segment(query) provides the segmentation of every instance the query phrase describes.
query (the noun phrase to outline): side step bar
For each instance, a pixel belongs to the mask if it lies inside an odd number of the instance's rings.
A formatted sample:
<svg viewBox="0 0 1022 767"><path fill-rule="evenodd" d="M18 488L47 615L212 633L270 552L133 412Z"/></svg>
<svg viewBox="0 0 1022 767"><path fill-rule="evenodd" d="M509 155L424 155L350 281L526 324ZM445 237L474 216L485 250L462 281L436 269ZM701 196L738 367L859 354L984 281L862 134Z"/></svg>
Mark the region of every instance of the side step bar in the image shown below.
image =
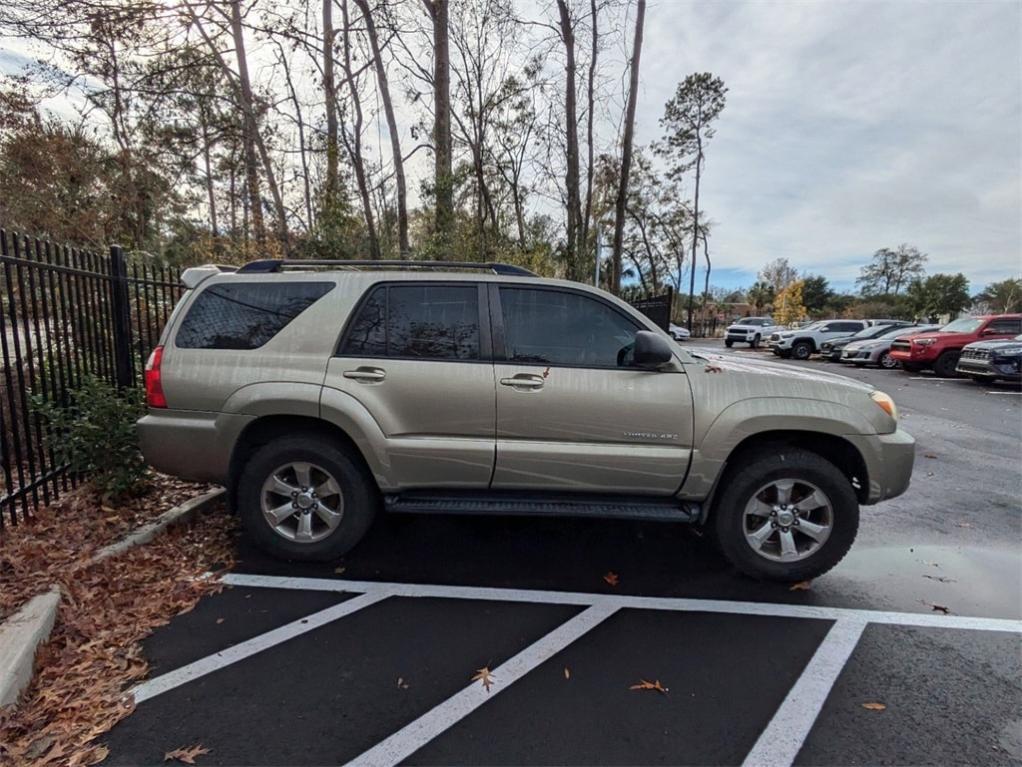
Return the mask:
<svg viewBox="0 0 1022 767"><path fill-rule="evenodd" d="M384 507L389 513L460 514L523 516L537 515L649 520L656 521L697 522L700 516L699 504L680 501L674 498L663 498L644 496L610 496L555 493L431 492L426 490L384 495Z"/></svg>

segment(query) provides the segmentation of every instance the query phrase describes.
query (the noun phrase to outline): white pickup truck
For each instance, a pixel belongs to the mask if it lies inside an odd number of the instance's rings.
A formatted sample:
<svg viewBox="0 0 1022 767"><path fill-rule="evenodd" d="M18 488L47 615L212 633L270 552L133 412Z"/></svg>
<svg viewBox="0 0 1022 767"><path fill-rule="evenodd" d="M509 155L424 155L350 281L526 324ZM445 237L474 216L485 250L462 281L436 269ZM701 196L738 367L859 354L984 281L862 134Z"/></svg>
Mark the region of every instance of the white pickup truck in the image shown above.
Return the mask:
<svg viewBox="0 0 1022 767"><path fill-rule="evenodd" d="M850 336L873 324L870 320L850 320L842 319L817 321L800 329L774 332L770 336L768 345L775 354L782 357L791 357L801 360L807 359L818 350L823 342L835 338Z"/></svg>

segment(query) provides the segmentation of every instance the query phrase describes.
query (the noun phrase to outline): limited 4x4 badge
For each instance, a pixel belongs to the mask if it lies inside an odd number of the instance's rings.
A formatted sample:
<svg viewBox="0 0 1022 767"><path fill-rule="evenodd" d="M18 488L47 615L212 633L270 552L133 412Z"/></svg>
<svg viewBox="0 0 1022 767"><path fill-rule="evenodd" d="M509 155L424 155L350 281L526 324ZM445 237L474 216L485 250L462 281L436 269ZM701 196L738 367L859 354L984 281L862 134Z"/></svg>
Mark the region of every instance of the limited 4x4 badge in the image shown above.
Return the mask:
<svg viewBox="0 0 1022 767"><path fill-rule="evenodd" d="M628 432L624 432L624 436L629 438L644 439L677 440L680 434L676 433L663 433L641 432Z"/></svg>

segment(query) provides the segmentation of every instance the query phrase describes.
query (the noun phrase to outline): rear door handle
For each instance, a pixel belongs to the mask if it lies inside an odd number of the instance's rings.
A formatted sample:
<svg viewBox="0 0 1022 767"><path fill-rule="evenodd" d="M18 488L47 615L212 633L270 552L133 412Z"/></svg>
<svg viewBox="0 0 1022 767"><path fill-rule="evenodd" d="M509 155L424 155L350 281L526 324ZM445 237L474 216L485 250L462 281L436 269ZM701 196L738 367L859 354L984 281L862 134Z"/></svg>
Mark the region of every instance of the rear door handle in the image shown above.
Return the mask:
<svg viewBox="0 0 1022 767"><path fill-rule="evenodd" d="M544 384L544 380L541 376L529 374L519 374L515 376L500 379L501 385L525 389L537 389L542 388Z"/></svg>
<svg viewBox="0 0 1022 767"><path fill-rule="evenodd" d="M343 377L365 383L382 382L386 376L384 369L369 367L360 367L356 369L343 372Z"/></svg>

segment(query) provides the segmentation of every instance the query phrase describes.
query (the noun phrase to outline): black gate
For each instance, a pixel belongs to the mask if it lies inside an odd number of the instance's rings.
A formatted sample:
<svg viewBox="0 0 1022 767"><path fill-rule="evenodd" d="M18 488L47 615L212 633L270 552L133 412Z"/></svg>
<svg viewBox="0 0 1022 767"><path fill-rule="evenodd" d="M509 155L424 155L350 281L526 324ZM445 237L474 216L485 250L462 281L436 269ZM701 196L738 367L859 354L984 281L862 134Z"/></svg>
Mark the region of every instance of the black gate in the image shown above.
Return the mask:
<svg viewBox="0 0 1022 767"><path fill-rule="evenodd" d="M76 482L64 466L57 464L47 444L41 420L30 408L30 395L37 395L49 401L64 402L68 391L78 386L85 375L97 376L121 387L138 385L142 368L182 290L177 269L144 261L129 263L119 246L110 247L109 256L0 230L0 362L0 527L31 514L32 510L46 504Z"/></svg>
<svg viewBox="0 0 1022 767"><path fill-rule="evenodd" d="M668 286L666 293L653 297L633 301L632 305L652 320L659 327L666 331L669 330L674 294L673 287Z"/></svg>

